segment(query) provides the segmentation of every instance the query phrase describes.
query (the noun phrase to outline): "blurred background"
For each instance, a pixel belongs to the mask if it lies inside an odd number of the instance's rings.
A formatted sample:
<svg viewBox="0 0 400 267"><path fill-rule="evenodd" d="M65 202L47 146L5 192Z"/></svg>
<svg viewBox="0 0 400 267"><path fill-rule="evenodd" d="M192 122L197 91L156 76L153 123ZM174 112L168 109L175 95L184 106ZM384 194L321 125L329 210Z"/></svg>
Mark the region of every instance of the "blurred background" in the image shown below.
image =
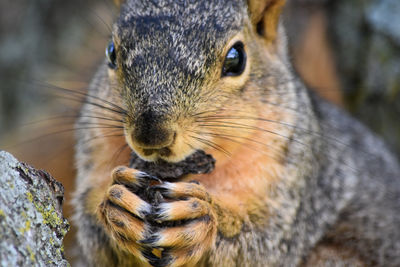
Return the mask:
<svg viewBox="0 0 400 267"><path fill-rule="evenodd" d="M14 154L19 160L27 162L36 167L48 171L66 187L64 214L69 218L71 214L70 199L74 187L73 138L73 124L79 109L79 101L71 101L59 87L84 91L96 67L104 59L104 50L109 40L111 24L117 13L112 0L71 0L67 1L53 0L1 0L0 5L0 148ZM400 155L400 15L400 0L289 0L284 16L289 38L289 47L296 70L308 85L325 98L347 110L384 138L394 152ZM68 259L73 260L74 252L73 229L67 236L65 252Z"/></svg>

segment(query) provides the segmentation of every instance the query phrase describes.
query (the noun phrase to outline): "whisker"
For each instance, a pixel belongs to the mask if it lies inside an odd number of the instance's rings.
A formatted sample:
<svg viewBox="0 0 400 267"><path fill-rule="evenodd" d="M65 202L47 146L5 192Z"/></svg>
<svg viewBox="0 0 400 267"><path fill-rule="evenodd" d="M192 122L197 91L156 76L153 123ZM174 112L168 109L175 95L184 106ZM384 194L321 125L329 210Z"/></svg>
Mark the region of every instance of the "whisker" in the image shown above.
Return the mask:
<svg viewBox="0 0 400 267"><path fill-rule="evenodd" d="M111 25L110 25L107 23L105 21L102 17L97 14L98 13L93 10L89 10L89 13L92 13L97 19L101 21L103 25L107 28L108 32L110 33L112 32L112 28Z"/></svg>
<svg viewBox="0 0 400 267"><path fill-rule="evenodd" d="M236 143L240 145L245 145L247 149L248 148L258 153L260 153L269 157L279 162L280 161L282 161L282 152L269 146L265 144L262 145L264 146L275 151L276 153L267 153L267 151L263 150L261 150L253 145L233 139L231 138L239 138L234 136L231 137L217 134L213 137L218 138L232 142ZM286 159L285 160L285 161L291 164L293 164L293 161ZM256 142L254 143L261 144L262 144L261 142Z"/></svg>
<svg viewBox="0 0 400 267"><path fill-rule="evenodd" d="M189 131L201 135L211 136L217 138L218 138L236 143L242 145L251 146L251 144L237 140L231 138L235 138L244 140L249 141L253 143L258 144L269 149L274 151L279 152L279 153L268 154L263 151L258 150L260 149L253 148L254 151L260 152L280 162L281 158L271 157L271 154L275 156L276 154L276 157L282 151L279 151L275 148L264 143L255 140L250 138L225 134L207 132L201 131L202 132Z"/></svg>
<svg viewBox="0 0 400 267"><path fill-rule="evenodd" d="M6 146L6 150L10 150L19 146L30 143L35 142L40 140L51 136L56 135L72 132L77 130L96 129L120 129L119 127L111 126L104 126L100 127L82 127L67 129L62 130L49 133L43 135L27 140L21 142L17 144L11 145L7 147Z"/></svg>
<svg viewBox="0 0 400 267"><path fill-rule="evenodd" d="M117 5L111 4L111 1L106 0L102 0L108 8L108 9L112 11L112 13L114 13L118 12L118 10L116 6Z"/></svg>
<svg viewBox="0 0 400 267"><path fill-rule="evenodd" d="M109 164L109 168L112 168L116 163L116 162L125 149L129 147L130 146L126 143L123 145L117 150L116 151L113 155L111 159Z"/></svg>
<svg viewBox="0 0 400 267"><path fill-rule="evenodd" d="M124 112L117 110L114 109L97 103L89 101L86 99L82 99L74 98L63 96L57 96L63 99L68 100L74 101L82 104L86 104L90 105L115 113L122 115L126 115L126 114L125 110Z"/></svg>
<svg viewBox="0 0 400 267"><path fill-rule="evenodd" d="M305 147L306 148L311 148L311 145L308 145L296 139L279 134L272 131L266 130L262 128L251 126L238 126L234 125L237 123L233 123L232 122L233 126L227 125L201 125L198 126L209 127L214 127L218 128L220 127L225 128L229 128L242 129L242 128L246 129L250 129L262 131L273 134L286 139L297 143ZM354 169L351 165L346 163L347 162L342 161L342 159L338 157L337 158L329 156L328 156L330 159L341 162L354 172L357 172L357 169ZM311 155L315 160L315 155L311 154ZM223 122L226 123L228 122Z"/></svg>
<svg viewBox="0 0 400 267"><path fill-rule="evenodd" d="M329 135L324 135L318 132L311 130L285 122L269 119L257 117L245 116L226 116L223 115L219 116L211 116L205 119L201 120L197 120L197 122L203 122L210 123L208 122L216 123L220 123L236 125L241 125L245 127L250 127L249 125L225 121L226 119L235 120L255 120L259 121L268 122L299 130L306 134L312 135L323 138L326 140L334 142L334 143L342 145L346 147L351 146L336 138ZM369 152L361 150L359 151L371 156ZM264 130L261 128L251 128L257 130ZM281 135L279 136L287 138L286 136ZM209 121L209 118L214 119ZM268 132L273 133L272 130Z"/></svg>
<svg viewBox="0 0 400 267"><path fill-rule="evenodd" d="M78 144L85 144L97 139L104 138L118 137L122 137L126 135L122 134L110 134L112 133L117 132L120 130L116 130L108 132L104 135L103 134L101 135L97 135L86 140L84 140Z"/></svg>
<svg viewBox="0 0 400 267"><path fill-rule="evenodd" d="M119 110L120 113L126 114L126 110L119 106L107 100L101 98L97 96L92 95L88 93L78 91L61 87L54 85L46 83L42 84L41 85L39 81L39 85L51 89L59 90L60 91L78 95L93 99L98 100L104 103L109 105L117 110Z"/></svg>
<svg viewBox="0 0 400 267"><path fill-rule="evenodd" d="M88 116L80 115L76 114L78 115L63 115L51 117L35 121L29 122L25 124L21 125L21 128L26 127L28 127L40 124L47 123L53 121L64 119L64 120L73 119L75 120L81 118L91 118L108 121L117 122L123 123L125 121L115 119L102 117L96 116ZM58 126L53 124L52 124L52 126Z"/></svg>
<svg viewBox="0 0 400 267"><path fill-rule="evenodd" d="M230 157L231 155L231 153L222 147L218 145L211 141L198 137L190 135L189 136L194 139L195 139L200 142L212 148L216 149L216 150L221 152Z"/></svg>
<svg viewBox="0 0 400 267"><path fill-rule="evenodd" d="M124 129L124 127L120 125L116 125L103 123L97 123L93 122L95 123L89 122L79 122L75 124L78 125L93 125L104 126L108 126L113 128Z"/></svg>
<svg viewBox="0 0 400 267"><path fill-rule="evenodd" d="M114 132L121 131L119 130L115 130L105 133L108 135L98 135L92 138L85 140L79 143L81 144L85 144L97 139L104 138L121 137L125 135L123 134L118 135L116 134L110 134ZM71 149L70 145L67 145L53 154L50 158L50 156L48 157L49 159L45 161L51 163L51 162L57 159L58 158L53 155L61 155L70 149Z"/></svg>
<svg viewBox="0 0 400 267"><path fill-rule="evenodd" d="M96 32L102 37L105 38L107 37L107 34L106 34L99 29L99 27L94 24L91 20L87 18L87 15L84 15L82 12L78 11L77 13L80 18ZM95 12L90 10L90 13L94 14ZM82 10L80 9L78 8L78 10Z"/></svg>
<svg viewBox="0 0 400 267"><path fill-rule="evenodd" d="M255 140L247 137L238 136L226 134L218 133L207 132L201 131L203 132L197 132L202 135L206 135L216 137L221 137L236 138L241 139L255 143L265 147L269 149L271 149L276 150L276 149L269 145ZM248 144L246 143L241 143L244 144Z"/></svg>
<svg viewBox="0 0 400 267"><path fill-rule="evenodd" d="M204 111L196 113L191 114L191 117L196 117L194 118L199 117L201 116L199 115L203 115L209 113L215 113L219 111L220 110L206 110L208 111Z"/></svg>
<svg viewBox="0 0 400 267"><path fill-rule="evenodd" d="M291 137L286 136L282 134L269 130L255 126L251 126L243 124L231 122L223 121L222 123L226 124L225 125L215 124L199 124L199 126L206 127L226 128L244 129L251 130L261 131L263 132L272 134L288 140L292 140ZM306 146L308 146L307 145L298 140L293 139L293 141L303 145Z"/></svg>

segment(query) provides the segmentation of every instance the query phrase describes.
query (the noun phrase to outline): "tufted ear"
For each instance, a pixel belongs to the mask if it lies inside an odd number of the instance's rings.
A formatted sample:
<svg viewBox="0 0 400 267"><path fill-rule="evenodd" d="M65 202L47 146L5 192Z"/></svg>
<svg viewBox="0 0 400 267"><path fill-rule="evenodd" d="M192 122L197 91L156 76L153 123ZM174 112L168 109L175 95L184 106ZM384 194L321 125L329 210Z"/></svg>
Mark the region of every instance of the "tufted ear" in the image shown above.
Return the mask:
<svg viewBox="0 0 400 267"><path fill-rule="evenodd" d="M124 1L125 3L125 0L114 0L114 2L118 8L123 4Z"/></svg>
<svg viewBox="0 0 400 267"><path fill-rule="evenodd" d="M248 4L248 9L251 21L254 27L260 35L262 35L267 41L271 42L275 41L277 37L279 20L282 11L285 4L286 0L247 0Z"/></svg>

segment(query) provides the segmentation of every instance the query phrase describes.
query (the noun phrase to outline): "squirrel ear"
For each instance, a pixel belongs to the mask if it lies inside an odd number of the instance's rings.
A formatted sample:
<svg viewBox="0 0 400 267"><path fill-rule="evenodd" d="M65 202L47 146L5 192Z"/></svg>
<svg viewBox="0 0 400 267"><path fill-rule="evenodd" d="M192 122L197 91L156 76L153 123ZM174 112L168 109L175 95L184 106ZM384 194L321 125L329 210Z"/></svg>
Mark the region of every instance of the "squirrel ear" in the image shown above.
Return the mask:
<svg viewBox="0 0 400 267"><path fill-rule="evenodd" d="M266 40L271 42L275 41L277 37L279 20L282 11L285 4L286 0L248 0L248 8L251 21L254 27L260 35L262 35Z"/></svg>
<svg viewBox="0 0 400 267"><path fill-rule="evenodd" d="M125 3L125 0L114 0L114 2L118 8L123 4L124 1Z"/></svg>

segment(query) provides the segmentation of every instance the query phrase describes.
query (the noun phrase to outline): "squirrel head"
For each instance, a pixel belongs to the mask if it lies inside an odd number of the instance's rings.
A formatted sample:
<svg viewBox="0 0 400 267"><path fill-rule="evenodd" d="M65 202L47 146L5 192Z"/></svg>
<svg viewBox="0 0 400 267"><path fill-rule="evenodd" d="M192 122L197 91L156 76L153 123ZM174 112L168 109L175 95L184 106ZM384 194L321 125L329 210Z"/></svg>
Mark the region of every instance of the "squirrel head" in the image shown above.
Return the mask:
<svg viewBox="0 0 400 267"><path fill-rule="evenodd" d="M245 1L217 0L189 0L185 1L167 0L128 0L121 3L120 16L114 26L112 41L109 47L109 72L110 88L118 93L127 112L124 126L127 143L143 159L151 161L162 159L173 162L180 161L198 149L213 150L217 153L230 152L228 147L233 145L235 137L248 138L255 126L256 120L242 120L239 127L235 127L235 118L246 116L259 117L262 102L268 99L268 94L279 82L290 74L286 61L285 38L279 22L279 16L284 4L284 0L251 0Z"/></svg>

